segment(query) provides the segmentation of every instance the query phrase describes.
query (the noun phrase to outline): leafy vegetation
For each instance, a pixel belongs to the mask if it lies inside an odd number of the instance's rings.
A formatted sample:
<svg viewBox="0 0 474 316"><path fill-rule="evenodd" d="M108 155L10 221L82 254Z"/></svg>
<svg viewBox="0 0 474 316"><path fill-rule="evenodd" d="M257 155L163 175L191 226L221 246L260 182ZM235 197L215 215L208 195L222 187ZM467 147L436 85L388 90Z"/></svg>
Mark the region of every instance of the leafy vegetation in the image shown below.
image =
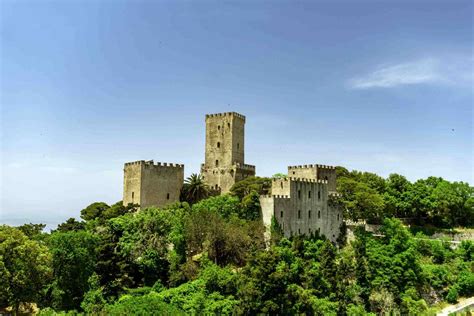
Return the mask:
<svg viewBox="0 0 474 316"><path fill-rule="evenodd" d="M270 193L271 180L267 178L250 178L235 184L229 195L211 196L203 193L201 179L192 176L183 201L161 209L149 208L138 211L134 205L124 206L119 202L111 206L100 202L92 204L80 212L83 221L69 219L50 233L44 233L42 224L26 224L19 227L0 226L0 307L12 306L16 310L24 303L36 303L41 309L41 315L86 313L119 315L242 314L370 315L387 313L417 315L432 315L434 305L442 301L455 302L460 298L474 295L474 242L464 240L455 250L448 242L430 239L420 231L415 234L394 217L412 218L415 222L448 227L462 223L467 225L472 218L472 188L463 183L451 183L436 177L411 183L401 176L393 175L386 179L367 173L351 172L338 167L338 186L349 217L381 223L380 234L374 235L359 227L352 242L335 245L317 236L284 239L277 224L272 225L272 239L265 242L258 195Z"/></svg>

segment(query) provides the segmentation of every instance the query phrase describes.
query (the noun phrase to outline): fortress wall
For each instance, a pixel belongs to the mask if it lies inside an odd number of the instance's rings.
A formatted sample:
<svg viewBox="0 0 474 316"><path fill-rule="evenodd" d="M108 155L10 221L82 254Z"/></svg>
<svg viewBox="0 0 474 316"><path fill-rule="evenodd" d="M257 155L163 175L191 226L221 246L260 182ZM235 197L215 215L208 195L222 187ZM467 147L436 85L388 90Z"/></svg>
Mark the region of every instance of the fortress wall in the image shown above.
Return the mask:
<svg viewBox="0 0 474 316"><path fill-rule="evenodd" d="M317 179L317 170L316 165L301 165L299 166L288 166L288 175L289 177L300 178L313 179Z"/></svg>
<svg viewBox="0 0 474 316"><path fill-rule="evenodd" d="M228 168L224 167L220 168L206 168L203 164L201 167L201 173L204 178L204 180L209 186L215 190L220 190L221 193L225 193L229 192L230 188L237 182L243 180L248 177L255 176L255 166L246 165L240 166L235 165Z"/></svg>
<svg viewBox="0 0 474 316"><path fill-rule="evenodd" d="M318 168L317 171L317 178L319 179L323 179L328 181L328 186L329 192L336 192L336 172L335 168Z"/></svg>
<svg viewBox="0 0 474 316"><path fill-rule="evenodd" d="M138 162L136 163L125 163L124 168L124 176L123 199L123 205L134 204L140 204L141 198L140 194L141 192L141 184L142 164Z"/></svg>
<svg viewBox="0 0 474 316"><path fill-rule="evenodd" d="M272 194L275 195L291 195L290 188L290 184L291 182L289 178L285 178L281 179L273 179L272 182Z"/></svg>

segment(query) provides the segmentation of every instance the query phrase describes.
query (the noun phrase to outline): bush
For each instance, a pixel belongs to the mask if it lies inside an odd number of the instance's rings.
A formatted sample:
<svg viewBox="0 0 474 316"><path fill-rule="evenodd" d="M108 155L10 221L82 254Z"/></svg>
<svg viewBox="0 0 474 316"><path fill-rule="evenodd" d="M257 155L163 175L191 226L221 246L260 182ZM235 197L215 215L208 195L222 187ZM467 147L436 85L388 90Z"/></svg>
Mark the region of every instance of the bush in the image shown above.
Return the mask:
<svg viewBox="0 0 474 316"><path fill-rule="evenodd" d="M450 303L453 304L457 303L458 297L459 297L458 290L456 286L452 286L454 287L451 287L446 296L446 300Z"/></svg>
<svg viewBox="0 0 474 316"><path fill-rule="evenodd" d="M174 306L166 303L155 293L151 293L146 295L134 297L135 296L129 296L125 297L112 305L107 305L102 311L107 315L176 315L185 315L181 310Z"/></svg>

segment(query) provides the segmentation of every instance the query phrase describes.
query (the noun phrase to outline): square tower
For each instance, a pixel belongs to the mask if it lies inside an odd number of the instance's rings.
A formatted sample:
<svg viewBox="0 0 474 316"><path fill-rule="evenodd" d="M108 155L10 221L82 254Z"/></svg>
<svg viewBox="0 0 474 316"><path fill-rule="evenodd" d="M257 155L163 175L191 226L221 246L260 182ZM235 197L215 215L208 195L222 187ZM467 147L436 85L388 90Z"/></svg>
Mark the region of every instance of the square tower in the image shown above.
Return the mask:
<svg viewBox="0 0 474 316"><path fill-rule="evenodd" d="M244 148L245 144L244 139L245 116L234 112L223 113L211 114L206 115L206 133L205 156L205 163L201 165L201 173L208 185L213 189L222 193L228 192L234 183L244 179L255 174L255 166L244 164Z"/></svg>
<svg viewBox="0 0 474 316"><path fill-rule="evenodd" d="M155 165L153 161L144 161L140 161L125 163L124 168L124 181L123 204L128 205L129 203L138 204L141 208L152 207L150 206L161 207L179 201L180 194L184 179L184 165L180 164L164 163L157 162Z"/></svg>
<svg viewBox="0 0 474 316"><path fill-rule="evenodd" d="M244 134L245 118L243 115L233 112L229 112L227 113L222 113L206 115L206 131L205 164L206 166L223 167L229 167L235 164L235 163L244 164Z"/></svg>

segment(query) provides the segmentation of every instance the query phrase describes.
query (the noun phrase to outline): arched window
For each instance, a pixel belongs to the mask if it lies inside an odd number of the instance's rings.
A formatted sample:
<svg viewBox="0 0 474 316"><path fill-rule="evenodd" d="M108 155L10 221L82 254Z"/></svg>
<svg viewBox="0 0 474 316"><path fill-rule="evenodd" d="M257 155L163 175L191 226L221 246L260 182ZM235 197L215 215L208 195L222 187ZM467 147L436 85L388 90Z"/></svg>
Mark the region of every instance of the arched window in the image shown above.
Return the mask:
<svg viewBox="0 0 474 316"><path fill-rule="evenodd" d="M318 199L321 199L321 193L322 192L318 191Z"/></svg>
<svg viewBox="0 0 474 316"><path fill-rule="evenodd" d="M215 165L217 168L219 166L219 162L220 161L216 160Z"/></svg>
<svg viewBox="0 0 474 316"><path fill-rule="evenodd" d="M220 125L218 125L218 130L220 130Z"/></svg>
<svg viewBox="0 0 474 316"><path fill-rule="evenodd" d="M298 190L298 197L300 200L301 196L301 190Z"/></svg>
<svg viewBox="0 0 474 316"><path fill-rule="evenodd" d="M320 218L321 214L320 209L318 212L318 220Z"/></svg>
<svg viewBox="0 0 474 316"><path fill-rule="evenodd" d="M217 148L220 148L220 142L217 142Z"/></svg>
<svg viewBox="0 0 474 316"><path fill-rule="evenodd" d="M311 199L311 191L308 191L308 199Z"/></svg>
<svg viewBox="0 0 474 316"><path fill-rule="evenodd" d="M301 219L301 212L302 211L298 210L298 219Z"/></svg>
<svg viewBox="0 0 474 316"><path fill-rule="evenodd" d="M229 129L230 127L230 123L227 123L228 127Z"/></svg>
<svg viewBox="0 0 474 316"><path fill-rule="evenodd" d="M132 205L134 201L134 192L133 191L131 195L132 201Z"/></svg>
<svg viewBox="0 0 474 316"><path fill-rule="evenodd" d="M308 213L308 218L311 219L311 210L309 210Z"/></svg>
<svg viewBox="0 0 474 316"><path fill-rule="evenodd" d="M280 217L283 218L283 211L280 212Z"/></svg>
<svg viewBox="0 0 474 316"><path fill-rule="evenodd" d="M170 198L170 194L168 192L167 194L167 200L171 199Z"/></svg>
<svg viewBox="0 0 474 316"><path fill-rule="evenodd" d="M280 183L281 187L282 189L283 187L283 182Z"/></svg>

